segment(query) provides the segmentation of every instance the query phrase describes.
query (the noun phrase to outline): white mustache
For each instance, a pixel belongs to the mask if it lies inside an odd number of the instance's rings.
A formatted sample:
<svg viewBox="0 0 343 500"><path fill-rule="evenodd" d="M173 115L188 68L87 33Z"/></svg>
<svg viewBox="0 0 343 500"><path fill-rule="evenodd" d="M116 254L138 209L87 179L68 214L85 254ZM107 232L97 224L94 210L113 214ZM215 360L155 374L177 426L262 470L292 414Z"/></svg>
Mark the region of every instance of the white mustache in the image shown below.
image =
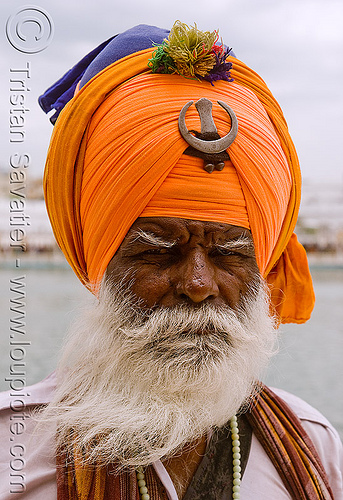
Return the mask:
<svg viewBox="0 0 343 500"><path fill-rule="evenodd" d="M257 287L242 300L237 310L205 304L195 307L185 305L169 308L159 306L146 311L131 294L121 287L105 284L101 292L99 304L87 310L75 325L66 344L59 370L61 381L54 399L41 416L44 421L58 422L59 431L56 445L65 445L72 428L78 445L89 450L88 463L99 461L103 463L119 462L121 466L147 465L158 459L169 455L200 436L211 427L224 425L248 400L255 389L256 381L274 350L275 336L275 324L269 313L269 300L264 287Z"/></svg>

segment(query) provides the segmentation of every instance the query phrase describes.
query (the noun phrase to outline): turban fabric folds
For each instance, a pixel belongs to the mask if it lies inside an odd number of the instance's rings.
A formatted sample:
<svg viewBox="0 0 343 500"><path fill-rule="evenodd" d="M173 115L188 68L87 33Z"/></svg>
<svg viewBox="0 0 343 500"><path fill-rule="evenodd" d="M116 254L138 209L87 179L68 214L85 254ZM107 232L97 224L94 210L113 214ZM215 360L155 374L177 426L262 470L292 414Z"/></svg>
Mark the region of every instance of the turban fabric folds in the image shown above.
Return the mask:
<svg viewBox="0 0 343 500"><path fill-rule="evenodd" d="M82 282L96 291L108 264L134 221L140 216L165 216L214 221L237 225L250 229L254 240L257 262L261 273L271 285L272 301L283 322L303 322L309 318L313 306L314 296L305 251L293 234L300 202L300 173L296 153L280 108L261 78L239 60L233 59L232 82L217 81L214 85L176 75L152 74L147 65L154 49L150 48L127 56L106 67L85 84L63 110L56 123L48 154L44 179L45 196L49 215L57 241L75 272ZM220 136L226 135L230 126L228 114L216 104L217 99L226 102L235 111L239 126L238 134L230 149L230 158L223 171L210 174L203 170L203 161L183 154L188 146L178 131L178 118L181 108L190 100L196 101L204 96L213 102L213 116ZM199 118L193 105L187 112L186 121L188 129L199 129Z"/></svg>

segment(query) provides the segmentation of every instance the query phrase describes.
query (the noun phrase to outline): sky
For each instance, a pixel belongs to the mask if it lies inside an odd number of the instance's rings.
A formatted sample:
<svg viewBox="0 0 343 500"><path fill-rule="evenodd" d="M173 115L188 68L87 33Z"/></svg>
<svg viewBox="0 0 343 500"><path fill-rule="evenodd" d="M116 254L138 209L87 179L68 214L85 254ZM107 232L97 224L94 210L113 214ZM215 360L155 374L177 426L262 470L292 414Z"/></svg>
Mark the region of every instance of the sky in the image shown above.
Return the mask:
<svg viewBox="0 0 343 500"><path fill-rule="evenodd" d="M97 0L38 0L33 6L48 13L53 25L53 34L45 24L43 35L48 38L45 49L37 53L23 53L11 45L8 38L16 43L13 27L18 18L22 35L28 39L35 36L37 27L33 21L24 23L19 10L28 6L27 1L1 2L0 13L3 26L1 41L0 86L0 171L9 170L9 156L18 153L30 155L30 175L37 177L42 176L46 153L52 129L48 119L37 103L37 97L88 52L104 40L137 24L151 24L170 29L176 19L192 25L195 21L199 28L205 30L219 29L219 33L225 43L234 49L236 56L260 74L272 91L283 110L299 156L305 181L343 183L343 162L342 158L343 126L343 1L330 0L217 0L213 2L202 0L175 0L171 2L132 0L119 1ZM25 141L20 144L9 143L9 126L11 85L10 78L26 67L30 63L30 78L26 82L30 90L25 91ZM8 18L7 30L10 35L5 34L5 25Z"/></svg>

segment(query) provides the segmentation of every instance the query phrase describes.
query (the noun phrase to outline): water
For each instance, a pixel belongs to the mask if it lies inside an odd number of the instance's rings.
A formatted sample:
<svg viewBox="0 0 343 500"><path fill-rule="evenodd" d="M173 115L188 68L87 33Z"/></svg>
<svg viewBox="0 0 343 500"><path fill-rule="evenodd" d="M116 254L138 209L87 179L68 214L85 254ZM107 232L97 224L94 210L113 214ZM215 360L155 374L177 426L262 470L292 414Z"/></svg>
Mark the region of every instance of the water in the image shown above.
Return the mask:
<svg viewBox="0 0 343 500"><path fill-rule="evenodd" d="M290 391L304 399L321 411L333 423L343 438L343 405L342 396L343 362L343 269L313 271L314 282L317 301L314 313L310 321L304 325L283 325L280 330L280 352L272 361L269 371L264 379L268 384ZM37 382L54 370L65 332L80 306L80 302L91 299L91 295L82 286L69 268L63 266L59 268L25 269L16 270L13 265L13 269L1 269L1 283L0 310L2 321L2 333L0 337L0 390L7 390L10 384L4 380L9 375L10 357L10 342L9 320L14 314L9 312L9 299L16 296L9 288L9 281L18 278L24 278L20 282L25 283L26 293L26 323L25 334L15 334L14 339L22 338L32 343L26 347L24 372L27 385Z"/></svg>

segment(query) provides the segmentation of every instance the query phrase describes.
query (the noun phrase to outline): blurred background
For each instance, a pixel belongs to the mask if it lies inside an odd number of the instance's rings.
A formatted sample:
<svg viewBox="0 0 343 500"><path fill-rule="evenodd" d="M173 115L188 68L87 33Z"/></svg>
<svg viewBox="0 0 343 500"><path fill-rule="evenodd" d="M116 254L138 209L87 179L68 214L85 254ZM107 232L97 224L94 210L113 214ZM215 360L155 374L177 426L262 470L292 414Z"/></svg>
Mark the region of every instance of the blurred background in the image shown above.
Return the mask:
<svg viewBox="0 0 343 500"><path fill-rule="evenodd" d="M94 47L113 35L140 23L157 25L169 29L177 19L205 30L218 29L223 41L233 49L236 56L258 72L265 80L282 107L298 152L303 174L303 196L296 233L308 252L318 302L308 324L283 326L280 331L280 353L274 358L265 381L293 392L306 400L327 416L343 435L342 381L343 377L343 185L342 153L343 121L343 29L343 2L333 0L218 0L214 3L202 0L174 1L168 4L151 0L145 4L137 0L92 2L83 0L50 2L42 0L29 11L25 2L16 0L0 4L2 25L0 75L0 302L1 324L0 349L0 390L7 390L9 385L11 329L16 312L10 311L10 300L19 300L19 334L25 343L24 371L27 385L36 382L54 369L63 337L81 302L91 299L68 267L55 244L43 203L42 180L45 158L52 126L37 104L37 97ZM16 179L24 194L25 210L20 228L24 228L25 252L14 253L9 244L10 222L9 201L19 197L10 195L9 175L11 158L26 163L25 177Z"/></svg>

